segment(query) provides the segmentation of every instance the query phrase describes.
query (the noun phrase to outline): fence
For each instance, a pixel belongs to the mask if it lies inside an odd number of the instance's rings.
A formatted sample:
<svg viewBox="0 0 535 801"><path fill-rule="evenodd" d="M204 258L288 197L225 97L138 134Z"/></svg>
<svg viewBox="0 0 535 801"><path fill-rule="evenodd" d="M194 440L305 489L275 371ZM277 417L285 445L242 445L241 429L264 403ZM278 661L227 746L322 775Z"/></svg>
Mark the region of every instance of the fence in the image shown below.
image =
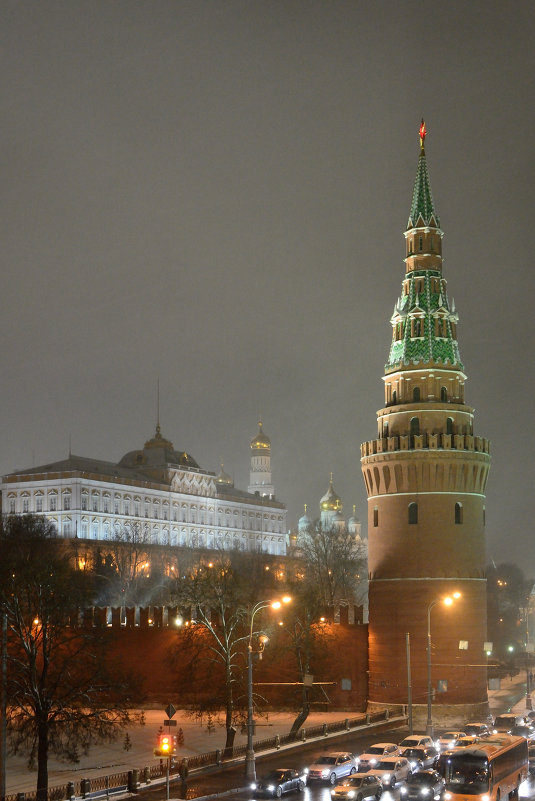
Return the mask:
<svg viewBox="0 0 535 801"><path fill-rule="evenodd" d="M110 775L81 780L48 789L48 801L72 801L79 798L85 799L108 798L120 792L134 791L154 780L161 779L166 776L166 764L162 762L159 764ZM296 734L277 735L263 740L255 740L254 749L256 754L267 751L276 750L283 746L344 732L389 719L389 710L383 710L368 714L362 714L355 717L302 729ZM171 767L170 775L175 779L180 775L180 765L186 766L188 771L197 770L230 762L245 757L246 745L240 745L229 749L212 751L175 762ZM36 801L36 792L5 795L5 801ZM194 792L186 796L190 799L195 797Z"/></svg>

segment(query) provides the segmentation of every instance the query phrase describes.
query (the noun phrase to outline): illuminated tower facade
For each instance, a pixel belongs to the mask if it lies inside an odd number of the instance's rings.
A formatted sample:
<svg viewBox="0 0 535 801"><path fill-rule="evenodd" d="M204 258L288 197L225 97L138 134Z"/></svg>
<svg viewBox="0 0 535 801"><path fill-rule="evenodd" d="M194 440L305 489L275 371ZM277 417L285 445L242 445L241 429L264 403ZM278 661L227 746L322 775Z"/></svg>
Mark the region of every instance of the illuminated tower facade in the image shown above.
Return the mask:
<svg viewBox="0 0 535 801"><path fill-rule="evenodd" d="M266 496L270 497L274 496L274 488L272 483L271 464L271 442L263 430L262 420L258 422L258 433L253 438L250 443L251 455L250 480L248 491L253 494L257 493L262 497Z"/></svg>
<svg viewBox="0 0 535 801"><path fill-rule="evenodd" d="M486 638L485 523L485 489L490 463L489 440L473 434L474 409L464 402L465 374L458 347L456 305L448 299L442 268L442 232L432 196L425 152L425 126L422 121L418 165L407 229L404 279L391 320L392 340L384 377L384 406L377 413L377 437L361 445L361 464L368 497L369 581L369 707L406 704L409 696L409 665L415 726L429 720L428 698L432 701L433 721L447 725L463 719L478 719L488 712L484 642ZM441 599L458 591L462 596L447 608Z"/></svg>

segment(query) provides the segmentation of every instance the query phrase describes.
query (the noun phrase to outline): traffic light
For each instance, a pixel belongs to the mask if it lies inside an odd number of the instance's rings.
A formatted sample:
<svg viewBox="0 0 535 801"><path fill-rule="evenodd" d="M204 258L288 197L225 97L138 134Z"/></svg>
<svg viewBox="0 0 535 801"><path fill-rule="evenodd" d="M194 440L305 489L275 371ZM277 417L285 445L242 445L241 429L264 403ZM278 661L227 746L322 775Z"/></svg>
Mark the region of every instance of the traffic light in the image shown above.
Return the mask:
<svg viewBox="0 0 535 801"><path fill-rule="evenodd" d="M171 757L176 755L177 741L176 735L162 734L158 738L158 745L153 751L155 757Z"/></svg>

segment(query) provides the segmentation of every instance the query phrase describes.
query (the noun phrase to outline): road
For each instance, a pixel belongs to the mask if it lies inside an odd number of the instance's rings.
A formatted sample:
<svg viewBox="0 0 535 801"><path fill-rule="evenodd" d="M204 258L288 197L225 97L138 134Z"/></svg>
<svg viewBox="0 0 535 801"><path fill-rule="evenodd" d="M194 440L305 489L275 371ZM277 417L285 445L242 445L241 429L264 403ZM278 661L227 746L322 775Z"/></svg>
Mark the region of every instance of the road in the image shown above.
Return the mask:
<svg viewBox="0 0 535 801"><path fill-rule="evenodd" d="M299 770L311 764L315 758L328 750L348 750L362 754L368 745L378 742L398 742L407 734L406 730L395 730L369 736L348 735L324 745L312 744L291 752L278 754L260 759L256 761L257 777L275 768L293 767ZM183 793L180 781L171 783L170 799L187 798L194 798L200 794L211 794L234 788L244 788L246 784L244 777L244 769L242 764L240 767L210 775L206 775L188 783L187 796ZM305 789L302 794L294 793L287 794L283 797L298 801L331 801L331 786L316 784ZM142 790L137 797L149 801L161 801L166 798L165 788L151 788L151 790ZM521 786L520 797L528 801L535 801L535 781L530 780ZM237 801L251 801L257 798L252 790L233 791L225 797ZM385 791L382 797L385 801L400 801L399 785L393 792Z"/></svg>

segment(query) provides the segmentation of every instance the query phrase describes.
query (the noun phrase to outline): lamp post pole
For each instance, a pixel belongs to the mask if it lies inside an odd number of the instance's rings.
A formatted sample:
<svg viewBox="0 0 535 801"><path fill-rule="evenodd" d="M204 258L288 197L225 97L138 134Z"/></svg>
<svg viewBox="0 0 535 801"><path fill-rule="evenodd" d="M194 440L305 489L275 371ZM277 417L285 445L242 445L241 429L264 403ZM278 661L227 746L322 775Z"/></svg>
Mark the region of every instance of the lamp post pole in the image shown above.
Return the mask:
<svg viewBox="0 0 535 801"><path fill-rule="evenodd" d="M437 598L429 604L427 612L427 713L426 734L433 737L432 706L432 688L431 665L431 609L439 602Z"/></svg>
<svg viewBox="0 0 535 801"><path fill-rule="evenodd" d="M253 782L256 780L255 759L253 736L254 723L253 714L253 628L255 615L261 610L270 607L274 609L279 609L283 603L289 603L292 599L288 596L284 596L281 601L261 601L255 604L251 611L249 635L248 640L248 660L247 664L248 672L247 684L248 694L247 737L247 744L245 762L245 778ZM264 646L268 639L267 637L261 638L261 646L259 649L260 656Z"/></svg>
<svg viewBox="0 0 535 801"><path fill-rule="evenodd" d="M433 737L432 702L432 687L431 664L431 611L437 604L441 602L448 606L452 605L453 601L461 597L461 593L456 591L451 596L437 598L430 603L427 610L427 713L426 734Z"/></svg>

